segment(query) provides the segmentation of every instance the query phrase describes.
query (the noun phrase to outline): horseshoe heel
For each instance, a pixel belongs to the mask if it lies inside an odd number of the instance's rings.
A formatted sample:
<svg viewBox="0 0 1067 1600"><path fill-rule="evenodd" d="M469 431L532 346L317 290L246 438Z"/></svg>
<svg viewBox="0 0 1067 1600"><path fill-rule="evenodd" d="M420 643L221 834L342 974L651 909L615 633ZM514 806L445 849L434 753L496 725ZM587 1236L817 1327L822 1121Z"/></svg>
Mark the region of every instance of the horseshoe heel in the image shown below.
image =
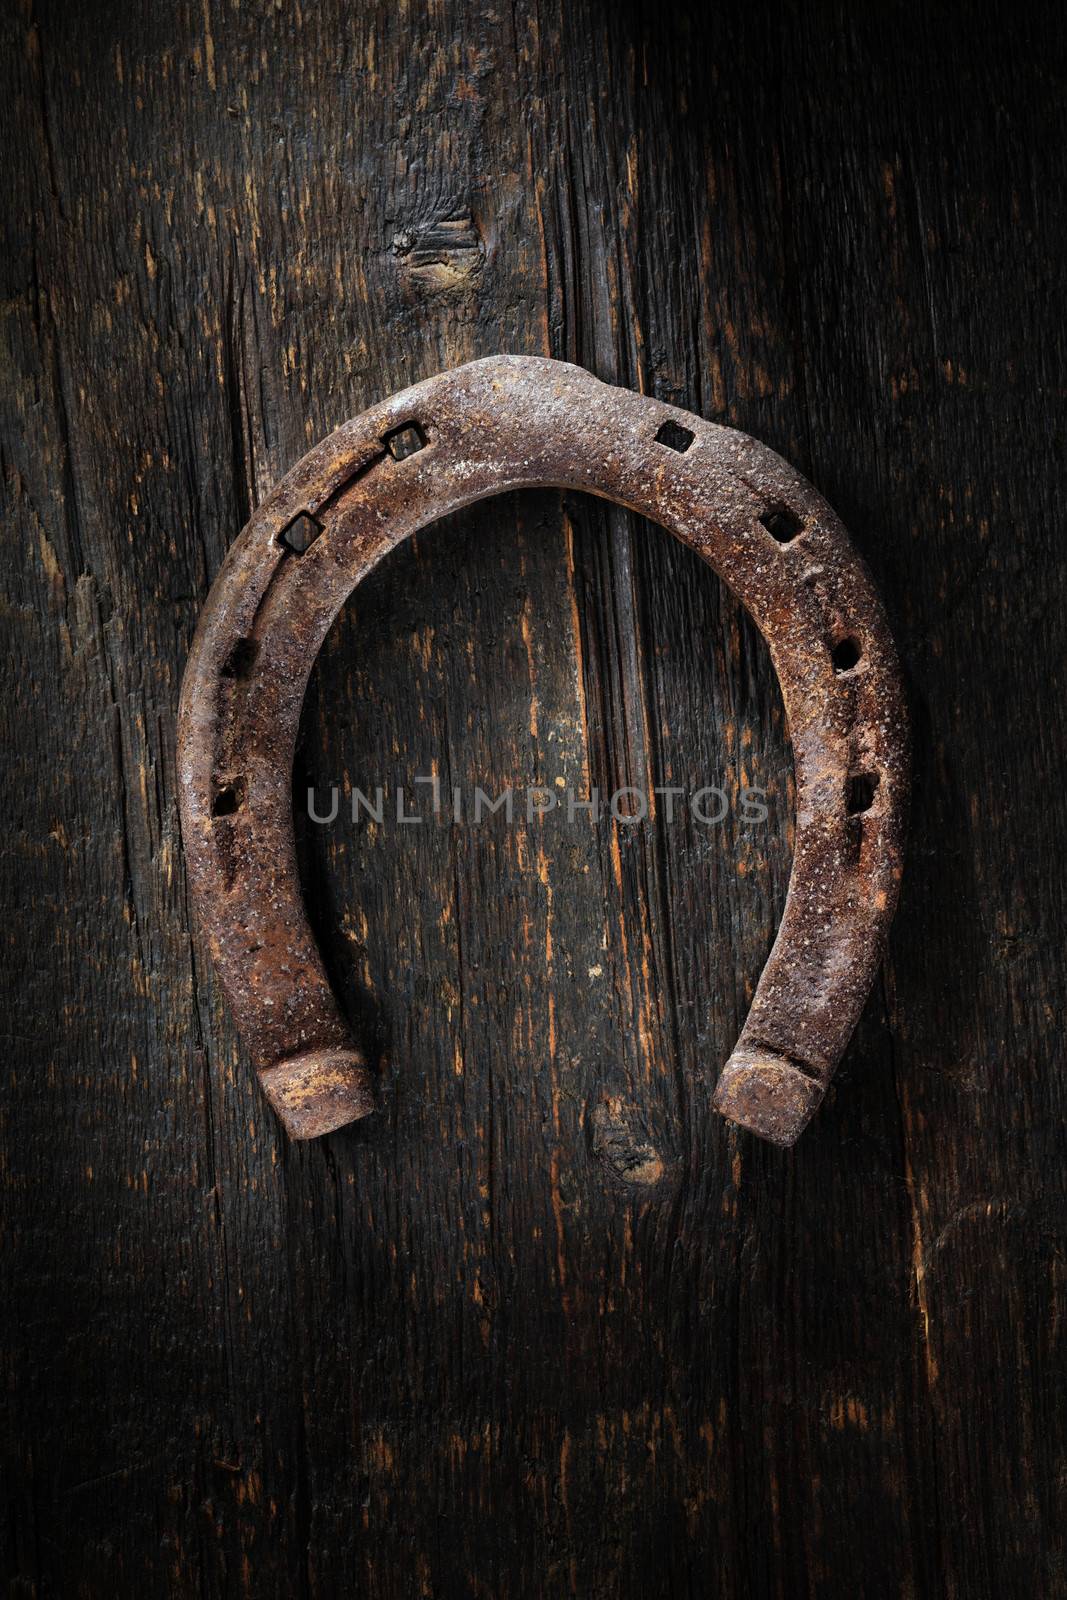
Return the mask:
<svg viewBox="0 0 1067 1600"><path fill-rule="evenodd" d="M546 359L503 356L472 363L409 388L345 424L301 460L261 505L229 553L200 618L183 684L178 727L182 828L196 913L268 1099L293 1138L315 1138L372 1110L370 1076L330 986L304 911L294 852L291 776L300 712L312 665L337 612L359 581L401 540L444 514L500 492L532 485L581 490L615 501L657 522L707 560L752 615L769 647L785 703L796 769L795 857L782 922L741 1034L716 1086L715 1107L731 1121L780 1145L792 1145L814 1112L853 1031L873 979L898 894L908 781L907 721L898 662L880 601L837 516L805 480L761 443L652 399L605 385L581 369Z"/></svg>

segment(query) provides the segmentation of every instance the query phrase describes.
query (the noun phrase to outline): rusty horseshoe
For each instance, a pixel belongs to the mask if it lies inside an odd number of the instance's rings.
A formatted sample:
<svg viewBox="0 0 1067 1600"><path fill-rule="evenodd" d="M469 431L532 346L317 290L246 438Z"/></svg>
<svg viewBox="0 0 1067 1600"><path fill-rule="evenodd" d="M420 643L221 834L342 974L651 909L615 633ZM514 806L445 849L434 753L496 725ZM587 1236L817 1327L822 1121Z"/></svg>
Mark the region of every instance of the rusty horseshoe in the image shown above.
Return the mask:
<svg viewBox="0 0 1067 1600"><path fill-rule="evenodd" d="M267 1097L291 1136L312 1139L372 1111L371 1076L331 988L305 914L295 858L291 790L293 759L305 689L317 653L339 609L359 581L404 538L448 512L501 492L532 485L588 491L649 517L700 554L747 608L768 644L787 710L796 781L795 853L783 919L741 1034L716 1086L715 1106L730 1121L782 1146L792 1145L818 1106L856 1024L872 982L899 890L909 773L907 718L899 664L880 601L838 518L813 488L778 455L751 438L651 398L604 384L582 369L548 359L500 355L445 372L375 405L311 450L263 502L229 552L200 618L182 688L178 733L182 830L196 914Z"/></svg>

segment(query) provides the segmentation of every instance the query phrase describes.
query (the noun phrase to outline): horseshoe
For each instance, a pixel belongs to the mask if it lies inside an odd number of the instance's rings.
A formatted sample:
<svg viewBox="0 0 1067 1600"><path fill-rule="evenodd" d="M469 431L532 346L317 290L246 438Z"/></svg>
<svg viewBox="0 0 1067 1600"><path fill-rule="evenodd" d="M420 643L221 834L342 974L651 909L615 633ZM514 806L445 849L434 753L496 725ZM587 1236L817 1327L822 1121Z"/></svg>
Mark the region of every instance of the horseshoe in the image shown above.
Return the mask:
<svg viewBox="0 0 1067 1600"><path fill-rule="evenodd" d="M546 359L500 355L446 372L375 405L308 452L263 502L229 552L200 617L182 687L178 745L182 830L196 915L267 1098L292 1138L313 1139L372 1111L371 1075L331 988L306 917L295 859L291 792L292 764L305 688L317 653L342 604L361 579L404 538L451 511L504 491L535 485L583 490L616 502L660 524L706 560L750 612L769 648L785 703L794 758L796 807L794 860L782 922L739 1038L714 1091L714 1107L730 1121L784 1147L793 1144L821 1101L867 998L899 891L909 770L907 719L899 665L880 601L836 514L798 473L758 441L653 399L603 384L581 368Z"/></svg>

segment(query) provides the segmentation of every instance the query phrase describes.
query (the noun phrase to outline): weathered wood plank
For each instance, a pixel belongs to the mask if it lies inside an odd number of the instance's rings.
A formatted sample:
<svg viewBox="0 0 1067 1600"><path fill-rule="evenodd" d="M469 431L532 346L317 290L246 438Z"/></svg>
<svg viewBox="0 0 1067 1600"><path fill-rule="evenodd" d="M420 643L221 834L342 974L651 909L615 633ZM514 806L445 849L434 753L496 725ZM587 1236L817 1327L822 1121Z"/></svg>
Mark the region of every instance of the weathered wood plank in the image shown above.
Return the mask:
<svg viewBox="0 0 1067 1600"><path fill-rule="evenodd" d="M1062 1473L1064 620L1058 467L1063 458L1063 41L1053 8L802 5L761 9L579 4L204 4L11 7L6 14L3 376L5 733L12 812L1 861L9 904L2 1172L11 1311L4 1337L11 1503L6 1563L14 1594L486 1596L996 1596L1066 1593ZM323 947L380 1063L381 1111L314 1147L286 1146L256 1092L189 924L177 829L172 728L182 663L206 587L251 506L311 442L379 396L442 367L502 349L556 355L754 433L793 459L841 510L887 599L915 692L918 769L911 865L886 971L829 1103L791 1156L733 1134L710 1114L710 1092L772 938L789 871L791 776L780 702L762 643L710 572L658 530L577 496L510 496L426 532L379 568L334 630L312 682L296 784L393 785L436 770L445 786L750 783L769 792L764 827L655 821L301 828L302 866Z"/></svg>

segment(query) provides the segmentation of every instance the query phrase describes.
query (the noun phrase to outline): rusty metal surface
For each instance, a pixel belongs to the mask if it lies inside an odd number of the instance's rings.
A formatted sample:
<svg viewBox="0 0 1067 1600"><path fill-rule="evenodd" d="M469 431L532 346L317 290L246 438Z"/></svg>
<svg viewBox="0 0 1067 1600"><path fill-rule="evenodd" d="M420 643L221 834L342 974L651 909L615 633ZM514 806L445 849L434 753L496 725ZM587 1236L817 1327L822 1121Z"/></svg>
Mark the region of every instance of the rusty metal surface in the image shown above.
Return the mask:
<svg viewBox="0 0 1067 1600"><path fill-rule="evenodd" d="M457 368L383 401L335 432L297 463L257 511L230 551L204 608L183 683L178 727L183 836L196 913L267 1097L293 1138L314 1138L373 1110L371 1077L329 984L304 911L294 852L290 777L302 704L312 664L338 610L364 575L402 539L450 511L508 489L544 485L588 491L629 507L660 524L706 559L747 608L768 644L782 690L793 748L797 802L795 855L783 919L737 1045L719 1077L714 1104L731 1121L780 1145L792 1145L820 1103L869 992L899 891L908 782L908 731L899 666L880 601L838 518L812 487L777 455L749 437L648 398L603 384L580 368L540 358L500 356Z"/></svg>

